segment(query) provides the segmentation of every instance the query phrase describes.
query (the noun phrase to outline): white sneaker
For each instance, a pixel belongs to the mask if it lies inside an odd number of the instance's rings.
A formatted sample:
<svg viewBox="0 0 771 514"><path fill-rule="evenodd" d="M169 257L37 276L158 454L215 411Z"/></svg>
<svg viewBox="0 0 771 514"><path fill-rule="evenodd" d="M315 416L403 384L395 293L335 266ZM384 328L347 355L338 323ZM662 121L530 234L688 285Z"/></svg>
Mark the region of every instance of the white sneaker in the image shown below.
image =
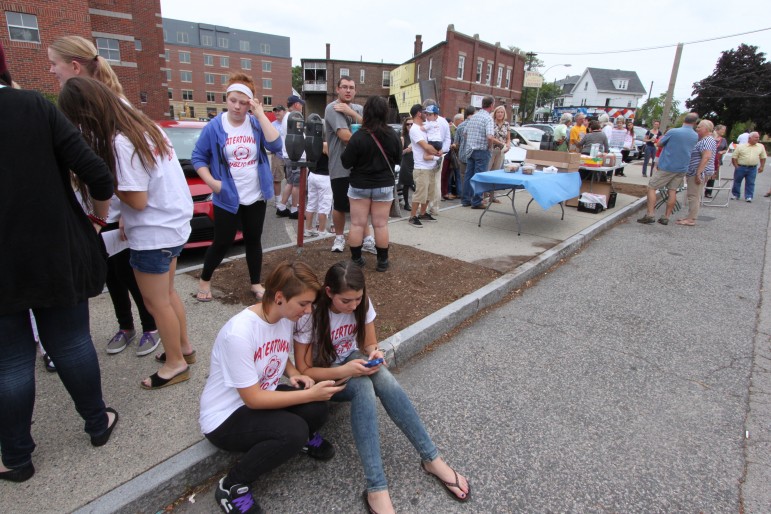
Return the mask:
<svg viewBox="0 0 771 514"><path fill-rule="evenodd" d="M336 252L341 253L344 251L345 247L345 237L343 236L336 236L333 243L331 250L332 252Z"/></svg>
<svg viewBox="0 0 771 514"><path fill-rule="evenodd" d="M315 237L319 235L318 231L314 230L307 230L305 231L304 232L304 237Z"/></svg>
<svg viewBox="0 0 771 514"><path fill-rule="evenodd" d="M362 246L362 251L364 251L373 254L377 254L374 237L369 236L364 239Z"/></svg>

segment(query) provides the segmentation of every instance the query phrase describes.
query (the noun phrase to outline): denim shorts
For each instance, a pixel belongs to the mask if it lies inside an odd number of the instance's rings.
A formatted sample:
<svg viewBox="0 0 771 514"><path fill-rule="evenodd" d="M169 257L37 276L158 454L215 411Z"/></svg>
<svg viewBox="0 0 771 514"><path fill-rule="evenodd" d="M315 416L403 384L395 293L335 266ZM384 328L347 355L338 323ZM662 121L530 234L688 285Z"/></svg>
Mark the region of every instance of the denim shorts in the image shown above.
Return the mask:
<svg viewBox="0 0 771 514"><path fill-rule="evenodd" d="M394 200L393 191L393 186L378 188L367 189L363 188L356 188L352 186L349 186L348 191L348 198L355 200L364 200L368 199L377 202L390 202Z"/></svg>
<svg viewBox="0 0 771 514"><path fill-rule="evenodd" d="M163 274L169 272L171 263L173 259L179 256L183 248L183 244L179 246L171 248L151 250L137 250L131 249L129 262L131 267L139 272L151 274Z"/></svg>

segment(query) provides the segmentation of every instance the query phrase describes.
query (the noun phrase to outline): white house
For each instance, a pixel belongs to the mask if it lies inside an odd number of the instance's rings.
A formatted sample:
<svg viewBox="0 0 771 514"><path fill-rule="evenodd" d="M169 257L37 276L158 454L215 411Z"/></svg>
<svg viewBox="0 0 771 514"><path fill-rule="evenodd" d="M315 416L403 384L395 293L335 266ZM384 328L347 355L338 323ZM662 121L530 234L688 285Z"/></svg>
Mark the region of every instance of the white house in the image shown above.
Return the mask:
<svg viewBox="0 0 771 514"><path fill-rule="evenodd" d="M628 119L633 117L641 99L647 93L636 72L632 71L594 68L587 68L577 80L570 76L574 84L571 90L562 94L555 102L555 116L559 117L563 112L582 112L589 115L596 115L606 112L613 118L620 115Z"/></svg>

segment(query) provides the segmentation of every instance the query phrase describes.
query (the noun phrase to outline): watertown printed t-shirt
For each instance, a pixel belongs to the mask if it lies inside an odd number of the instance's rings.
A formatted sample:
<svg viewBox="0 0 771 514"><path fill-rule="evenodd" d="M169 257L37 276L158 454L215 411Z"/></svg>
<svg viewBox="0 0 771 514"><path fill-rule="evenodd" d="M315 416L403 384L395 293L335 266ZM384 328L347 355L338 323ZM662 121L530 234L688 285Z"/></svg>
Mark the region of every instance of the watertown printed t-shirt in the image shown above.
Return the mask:
<svg viewBox="0 0 771 514"><path fill-rule="evenodd" d="M132 250L151 250L172 248L186 244L191 231L190 223L193 213L193 202L180 164L173 148L167 157L156 156L154 167L148 170L144 168L135 152L133 144L121 133L114 138L118 191L137 192L147 192L147 206L142 210L133 209L124 202L119 205L129 246Z"/></svg>
<svg viewBox="0 0 771 514"><path fill-rule="evenodd" d="M349 314L335 313L329 310L329 315L331 338L337 357L333 364L342 364L349 355L358 349L356 340L357 328L355 317L353 313ZM294 340L301 344L311 344L312 330L312 313L301 317L297 324L297 332ZM371 323L375 319L376 313L370 300L369 305L365 318L365 323Z"/></svg>
<svg viewBox="0 0 771 514"><path fill-rule="evenodd" d="M225 155L228 161L231 175L234 180L239 197L239 204L244 205L251 205L255 202L264 199L260 187L257 167L258 159L258 151L251 124L248 116L240 126L233 126L228 120L227 116L222 116L221 121L227 136L225 143Z"/></svg>
<svg viewBox="0 0 771 514"><path fill-rule="evenodd" d="M245 309L228 321L219 332L212 350L210 372L200 402L200 414L199 421L202 433L206 434L217 428L234 412L244 404L237 389L250 387L256 384L263 390L275 390L285 369L291 345L294 323L286 319L282 319L271 325L253 311Z"/></svg>

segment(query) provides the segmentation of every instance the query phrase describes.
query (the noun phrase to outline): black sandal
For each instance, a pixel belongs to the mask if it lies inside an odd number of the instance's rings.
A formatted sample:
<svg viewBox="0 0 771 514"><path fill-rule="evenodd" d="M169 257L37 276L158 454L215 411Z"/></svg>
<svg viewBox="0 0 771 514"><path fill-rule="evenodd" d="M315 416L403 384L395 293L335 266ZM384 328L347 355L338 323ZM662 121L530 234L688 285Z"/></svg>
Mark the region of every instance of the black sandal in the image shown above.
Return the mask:
<svg viewBox="0 0 771 514"><path fill-rule="evenodd" d="M140 382L140 386L144 389L149 390L153 390L166 387L189 380L189 366L182 371L167 379L159 376L157 372L153 374L149 377L150 381L150 386L146 385L144 382Z"/></svg>
<svg viewBox="0 0 771 514"><path fill-rule="evenodd" d="M471 489L469 480L467 478L468 491L464 497L457 496L450 488L457 488L459 491L464 492L463 491L459 483L459 478L457 472L451 467L449 468L453 471L455 478L455 482L446 482L436 475L428 471L425 466L425 461L421 461L421 467L425 473L432 477L441 483L450 496L457 501L462 502L466 502L470 497Z"/></svg>

